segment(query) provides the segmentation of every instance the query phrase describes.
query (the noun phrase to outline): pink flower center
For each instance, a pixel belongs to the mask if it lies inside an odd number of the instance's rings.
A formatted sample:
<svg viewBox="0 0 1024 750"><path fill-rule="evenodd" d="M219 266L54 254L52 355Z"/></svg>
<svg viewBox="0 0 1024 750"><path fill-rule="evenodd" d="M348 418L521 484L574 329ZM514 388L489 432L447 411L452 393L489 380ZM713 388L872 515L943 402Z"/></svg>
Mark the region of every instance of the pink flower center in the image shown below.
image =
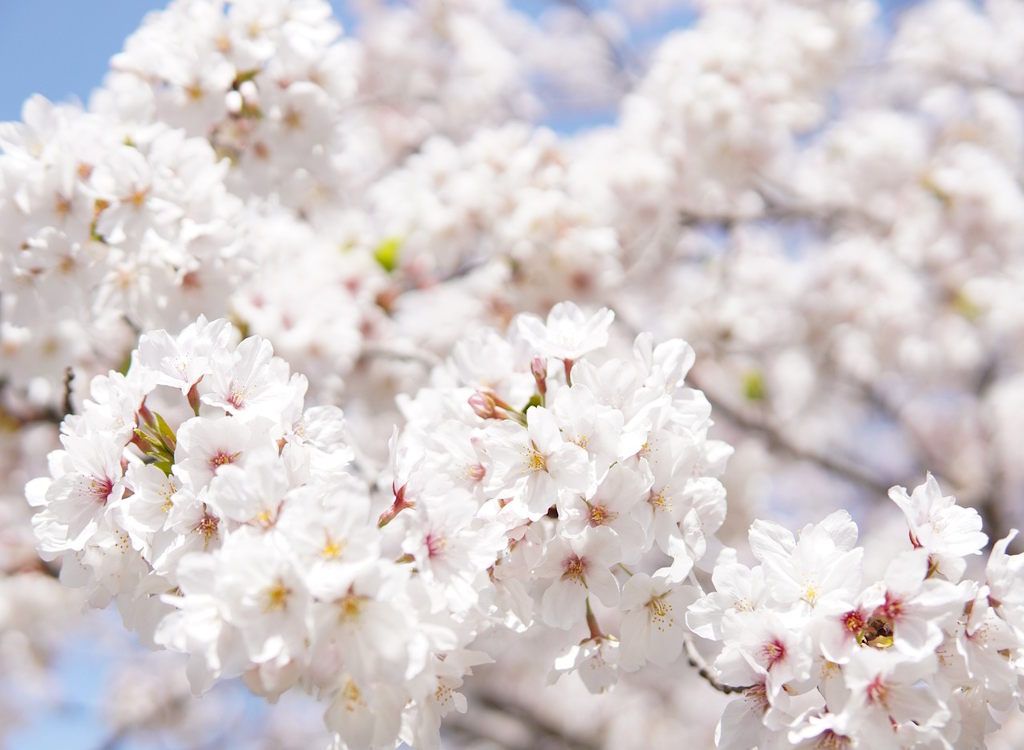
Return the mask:
<svg viewBox="0 0 1024 750"><path fill-rule="evenodd" d="M885 706L888 690L882 679L881 675L875 677L873 681L868 685L866 693L869 703L877 703Z"/></svg>
<svg viewBox="0 0 1024 750"><path fill-rule="evenodd" d="M205 513L194 525L193 530L203 536L205 541L209 542L211 538L216 536L218 532L219 521L218 517L208 513Z"/></svg>
<svg viewBox="0 0 1024 750"><path fill-rule="evenodd" d="M600 505L594 505L590 507L590 514L589 525L593 527L606 525L616 519L618 514L609 510L605 507Z"/></svg>
<svg viewBox="0 0 1024 750"><path fill-rule="evenodd" d="M787 652L784 644L777 638L764 644L762 648L762 654L765 659L765 668L769 671L778 663L784 660Z"/></svg>
<svg viewBox="0 0 1024 750"><path fill-rule="evenodd" d="M428 533L425 538L425 542L427 549L429 558L432 559L439 557L443 552L447 545L447 540L441 535L437 535L433 533Z"/></svg>
<svg viewBox="0 0 1024 750"><path fill-rule="evenodd" d="M215 473L222 466L233 463L237 459L241 452L230 453L222 449L220 449L213 454L209 460L210 469Z"/></svg>
<svg viewBox="0 0 1024 750"><path fill-rule="evenodd" d="M228 389L228 394L226 399L227 403L231 404L234 408L239 409L243 408L245 404L246 392L245 387L236 385L233 381Z"/></svg>
<svg viewBox="0 0 1024 750"><path fill-rule="evenodd" d="M586 569L586 560L574 554L563 561L563 574L562 578L570 580L585 586L584 577Z"/></svg>
<svg viewBox="0 0 1024 750"><path fill-rule="evenodd" d="M885 600L883 604L879 609L880 615L891 622L895 622L901 617L902 613L903 604L902 600L895 598L888 590L885 594Z"/></svg>
<svg viewBox="0 0 1024 750"><path fill-rule="evenodd" d="M109 497L113 490L113 480L107 477L92 477L89 486L89 492L96 500L101 505L105 505Z"/></svg>
<svg viewBox="0 0 1024 750"><path fill-rule="evenodd" d="M842 616L842 621L846 630L851 633L857 633L862 630L865 624L865 619L862 613L858 610L852 610Z"/></svg>

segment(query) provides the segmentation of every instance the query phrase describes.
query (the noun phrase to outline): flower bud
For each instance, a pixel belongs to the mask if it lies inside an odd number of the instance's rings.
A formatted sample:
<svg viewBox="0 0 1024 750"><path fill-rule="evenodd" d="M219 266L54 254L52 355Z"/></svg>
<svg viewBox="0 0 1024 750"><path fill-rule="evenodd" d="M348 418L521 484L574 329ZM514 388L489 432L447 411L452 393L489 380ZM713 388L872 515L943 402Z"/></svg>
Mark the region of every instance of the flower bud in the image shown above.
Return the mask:
<svg viewBox="0 0 1024 750"><path fill-rule="evenodd" d="M531 362L531 372L536 382L538 391L543 396L546 392L547 361L539 356L534 356Z"/></svg>
<svg viewBox="0 0 1024 750"><path fill-rule="evenodd" d="M494 419L498 417L495 400L491 395L483 391L478 390L469 397L468 402L476 415L484 419Z"/></svg>
<svg viewBox="0 0 1024 750"><path fill-rule="evenodd" d="M225 97L225 106L229 113L237 115L242 110L244 102L241 94L236 90L230 90Z"/></svg>
<svg viewBox="0 0 1024 750"><path fill-rule="evenodd" d="M258 102L258 89L255 83L251 80L246 80L241 83L238 89L241 96L247 105L252 106L256 105Z"/></svg>

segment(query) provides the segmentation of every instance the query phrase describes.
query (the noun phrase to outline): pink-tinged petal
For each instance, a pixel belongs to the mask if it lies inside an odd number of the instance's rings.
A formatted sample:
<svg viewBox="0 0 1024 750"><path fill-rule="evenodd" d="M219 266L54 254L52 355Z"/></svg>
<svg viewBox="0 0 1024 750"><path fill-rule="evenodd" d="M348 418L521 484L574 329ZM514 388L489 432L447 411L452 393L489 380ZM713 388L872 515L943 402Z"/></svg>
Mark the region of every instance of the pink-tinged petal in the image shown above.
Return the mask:
<svg viewBox="0 0 1024 750"><path fill-rule="evenodd" d="M557 480L561 488L575 493L589 495L591 489L589 456L585 450L572 443L563 443L547 456L547 472Z"/></svg>
<svg viewBox="0 0 1024 750"><path fill-rule="evenodd" d="M542 454L547 456L553 453L564 444L556 419L550 411L542 407L533 407L528 409L526 414L529 436L537 450Z"/></svg>
<svg viewBox="0 0 1024 750"><path fill-rule="evenodd" d="M541 612L544 622L553 627L564 629L568 629L585 620L587 589L582 583L569 579L558 579L552 583L542 596L541 607Z"/></svg>
<svg viewBox="0 0 1024 750"><path fill-rule="evenodd" d="M620 627L620 650L619 654L620 666L627 671L634 671L646 664L646 631L648 623L646 613L643 608L626 614L622 619Z"/></svg>
<svg viewBox="0 0 1024 750"><path fill-rule="evenodd" d="M653 579L645 573L636 573L627 580L622 589L619 606L621 610L632 611L644 606L649 601L654 590Z"/></svg>
<svg viewBox="0 0 1024 750"><path fill-rule="evenodd" d="M617 580L607 567L594 567L588 566L586 581L589 589L606 607L614 607L618 604L619 596L619 589Z"/></svg>
<svg viewBox="0 0 1024 750"><path fill-rule="evenodd" d="M928 573L928 557L926 551L917 549L905 552L893 560L886 569L885 582L887 590L900 594L917 592Z"/></svg>
<svg viewBox="0 0 1024 750"><path fill-rule="evenodd" d="M761 520L757 520L751 526L749 532L749 543L755 558L761 561L770 556L788 556L796 546L796 541L792 533L779 524Z"/></svg>

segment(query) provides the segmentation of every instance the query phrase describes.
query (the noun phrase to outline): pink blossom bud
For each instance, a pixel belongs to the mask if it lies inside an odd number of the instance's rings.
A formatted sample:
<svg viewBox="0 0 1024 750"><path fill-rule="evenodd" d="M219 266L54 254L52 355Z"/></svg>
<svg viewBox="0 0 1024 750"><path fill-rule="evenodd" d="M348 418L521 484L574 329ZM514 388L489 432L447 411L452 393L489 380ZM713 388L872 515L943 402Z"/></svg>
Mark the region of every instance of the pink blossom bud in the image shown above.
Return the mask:
<svg viewBox="0 0 1024 750"><path fill-rule="evenodd" d="M531 362L531 372L537 384L538 392L542 395L546 393L546 388L547 366L546 360L539 356L534 356Z"/></svg>
<svg viewBox="0 0 1024 750"><path fill-rule="evenodd" d="M498 417L495 400L491 395L483 391L478 390L467 400L476 415L484 419L493 419Z"/></svg>

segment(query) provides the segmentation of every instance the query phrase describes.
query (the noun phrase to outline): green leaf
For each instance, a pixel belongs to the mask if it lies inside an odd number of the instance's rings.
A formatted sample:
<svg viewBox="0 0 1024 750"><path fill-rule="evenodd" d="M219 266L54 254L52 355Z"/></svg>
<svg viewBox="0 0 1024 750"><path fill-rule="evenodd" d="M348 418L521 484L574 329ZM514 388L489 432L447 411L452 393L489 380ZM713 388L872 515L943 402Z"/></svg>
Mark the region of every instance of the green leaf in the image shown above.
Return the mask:
<svg viewBox="0 0 1024 750"><path fill-rule="evenodd" d="M953 295L951 302L952 309L966 319L970 321L975 321L982 315L983 311L981 307L961 289Z"/></svg>
<svg viewBox="0 0 1024 750"><path fill-rule="evenodd" d="M259 67L247 70L239 71L232 83L232 88L237 89L243 82L252 80L259 74L260 70Z"/></svg>
<svg viewBox="0 0 1024 750"><path fill-rule="evenodd" d="M159 413L154 412L156 423L157 433L162 443L173 455L176 445L176 436L174 432Z"/></svg>
<svg viewBox="0 0 1024 750"><path fill-rule="evenodd" d="M759 402L765 400L766 396L766 385L763 374L758 370L751 370L744 374L742 383L744 396L747 400Z"/></svg>
<svg viewBox="0 0 1024 750"><path fill-rule="evenodd" d="M373 257L386 272L391 273L398 267L401 247L403 242L401 238L397 237L392 237L382 241L374 250Z"/></svg>
<svg viewBox="0 0 1024 750"><path fill-rule="evenodd" d="M153 462L152 465L164 472L166 476L171 476L172 470L173 462L165 459L161 459Z"/></svg>

